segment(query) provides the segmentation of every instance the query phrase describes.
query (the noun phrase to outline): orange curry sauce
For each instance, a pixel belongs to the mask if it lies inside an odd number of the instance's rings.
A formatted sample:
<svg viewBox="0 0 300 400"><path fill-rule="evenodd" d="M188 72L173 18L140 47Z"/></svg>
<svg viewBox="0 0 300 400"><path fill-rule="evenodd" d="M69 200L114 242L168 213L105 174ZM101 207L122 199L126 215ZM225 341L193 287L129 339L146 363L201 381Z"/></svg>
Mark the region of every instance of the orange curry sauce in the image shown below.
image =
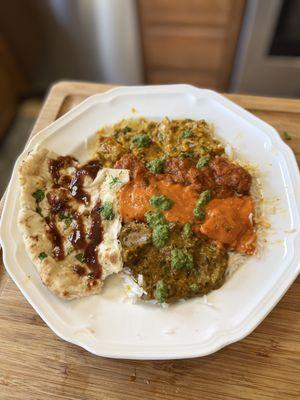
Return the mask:
<svg viewBox="0 0 300 400"><path fill-rule="evenodd" d="M231 197L220 199L213 199L205 206L206 214L205 220L201 223L194 218L193 211L197 202L199 195L191 185L185 185L164 180L159 180L151 175L146 183L140 175L122 187L119 196L119 211L124 222L126 223L134 220L139 221L145 221L145 213L150 210L153 210L149 201L153 195L164 195L173 200L174 204L170 210L164 212L166 219L173 222L189 223L193 224L193 229L195 233L199 232L214 240L220 245L226 245L230 248L242 253L253 254L256 248L256 237L251 218L254 213L254 205L251 196Z"/></svg>

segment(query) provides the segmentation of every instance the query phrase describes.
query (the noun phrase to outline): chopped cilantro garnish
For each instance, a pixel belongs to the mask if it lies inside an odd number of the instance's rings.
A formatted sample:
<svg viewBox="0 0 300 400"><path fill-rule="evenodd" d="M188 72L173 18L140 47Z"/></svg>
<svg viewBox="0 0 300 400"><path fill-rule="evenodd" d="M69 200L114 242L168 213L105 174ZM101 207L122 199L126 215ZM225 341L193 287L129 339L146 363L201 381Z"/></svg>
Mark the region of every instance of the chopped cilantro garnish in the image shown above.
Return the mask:
<svg viewBox="0 0 300 400"><path fill-rule="evenodd" d="M212 196L211 190L206 190L201 193L197 202L197 206L203 207L205 205L211 200L211 196Z"/></svg>
<svg viewBox="0 0 300 400"><path fill-rule="evenodd" d="M194 210L194 214L195 218L201 220L199 221L203 221L205 218L206 213L205 212L204 208L200 207L198 207L196 206Z"/></svg>
<svg viewBox="0 0 300 400"><path fill-rule="evenodd" d="M123 128L123 132L126 133L131 132L132 129L130 128L132 127L126 126Z"/></svg>
<svg viewBox="0 0 300 400"><path fill-rule="evenodd" d="M169 238L169 227L166 225L158 225L153 228L152 237L152 241L154 245L156 248L160 248L164 247L167 242Z"/></svg>
<svg viewBox="0 0 300 400"><path fill-rule="evenodd" d="M181 159L186 158L193 158L195 156L193 151L189 150L189 151L182 152L180 155L180 157Z"/></svg>
<svg viewBox="0 0 300 400"><path fill-rule="evenodd" d="M63 212L65 211L60 211L58 215L60 221L64 221L66 228L68 228L71 224L73 219L71 215L70 214Z"/></svg>
<svg viewBox="0 0 300 400"><path fill-rule="evenodd" d="M40 206L38 205L37 204L36 211L36 212L42 216L43 218L42 211L42 210Z"/></svg>
<svg viewBox="0 0 300 400"><path fill-rule="evenodd" d="M211 199L211 190L206 190L201 193L194 209L194 215L197 219L202 220L204 220L205 216L205 212L204 207Z"/></svg>
<svg viewBox="0 0 300 400"><path fill-rule="evenodd" d="M154 292L154 296L158 302L158 303L162 303L166 301L168 294L168 290L167 286L164 282L163 280L159 280L156 284L156 288Z"/></svg>
<svg viewBox="0 0 300 400"><path fill-rule="evenodd" d="M151 227L153 231L152 234L152 241L155 247L160 248L164 246L168 240L169 236L169 226L163 214L158 211L148 211L145 215L147 224Z"/></svg>
<svg viewBox="0 0 300 400"><path fill-rule="evenodd" d="M200 157L197 163L196 167L199 169L203 168L205 166L209 163L210 159L210 157L208 156L203 156L201 157Z"/></svg>
<svg viewBox="0 0 300 400"><path fill-rule="evenodd" d="M117 177L112 177L109 183L109 186L111 190L115 185L116 185L121 182L119 178Z"/></svg>
<svg viewBox="0 0 300 400"><path fill-rule="evenodd" d="M32 195L34 198L36 202L36 212L42 216L43 218L42 211L42 210L39 204L45 197L45 191L41 189L37 189L36 191L32 193Z"/></svg>
<svg viewBox="0 0 300 400"><path fill-rule="evenodd" d="M44 252L41 252L38 256L41 261L43 261L47 256L48 255Z"/></svg>
<svg viewBox="0 0 300 400"><path fill-rule="evenodd" d="M148 162L146 165L149 170L153 173L157 174L162 173L164 168L165 162L165 158L159 158L161 159L156 159Z"/></svg>
<svg viewBox="0 0 300 400"><path fill-rule="evenodd" d="M100 213L102 218L105 220L113 220L115 215L113 209L113 205L111 202L107 201L106 201L100 209Z"/></svg>
<svg viewBox="0 0 300 400"><path fill-rule="evenodd" d="M36 202L36 212L42 216L43 218L42 211L42 210L39 204L45 197L45 191L41 189L37 189L36 191L32 193L32 195L34 198Z"/></svg>
<svg viewBox="0 0 300 400"><path fill-rule="evenodd" d="M45 195L45 191L40 189L38 189L33 193L32 194L32 195L35 199L37 203L41 202L44 199Z"/></svg>
<svg viewBox="0 0 300 400"><path fill-rule="evenodd" d="M70 245L67 249L67 255L70 255L74 250L75 249L71 246Z"/></svg>
<svg viewBox="0 0 300 400"><path fill-rule="evenodd" d="M78 253L80 254L76 254L75 257L79 262L83 263L85 262L85 258L83 253Z"/></svg>
<svg viewBox="0 0 300 400"><path fill-rule="evenodd" d="M72 222L72 217L68 216L70 217L66 217L64 221L65 223L67 229L71 224Z"/></svg>
<svg viewBox="0 0 300 400"><path fill-rule="evenodd" d="M199 289L199 285L196 283L194 283L190 285L190 289L194 292L197 292Z"/></svg>
<svg viewBox="0 0 300 400"><path fill-rule="evenodd" d="M158 211L147 211L145 215L147 224L153 229L154 228L158 225L165 225L166 223L166 221L164 215Z"/></svg>
<svg viewBox="0 0 300 400"><path fill-rule="evenodd" d="M149 147L151 143L151 139L149 135L144 133L142 133L137 135L132 138L131 142L134 147L141 148L147 148Z"/></svg>
<svg viewBox="0 0 300 400"><path fill-rule="evenodd" d="M193 232L190 224L189 223L185 223L187 224L184 224L182 232L184 237L185 236L187 238L191 237L193 234Z"/></svg>
<svg viewBox="0 0 300 400"><path fill-rule="evenodd" d="M190 138L193 134L191 130L189 129L185 130L182 132L182 138Z"/></svg>
<svg viewBox="0 0 300 400"><path fill-rule="evenodd" d="M164 195L155 195L151 197L150 202L151 206L160 210L164 211L168 210L173 206L174 202L173 200Z"/></svg>
<svg viewBox="0 0 300 400"><path fill-rule="evenodd" d="M290 134L286 131L283 132L283 133L285 140L291 140L292 138Z"/></svg>
<svg viewBox="0 0 300 400"><path fill-rule="evenodd" d="M176 248L171 251L171 266L175 269L184 269L182 268L191 269L193 268L193 256L187 250L183 249Z"/></svg>

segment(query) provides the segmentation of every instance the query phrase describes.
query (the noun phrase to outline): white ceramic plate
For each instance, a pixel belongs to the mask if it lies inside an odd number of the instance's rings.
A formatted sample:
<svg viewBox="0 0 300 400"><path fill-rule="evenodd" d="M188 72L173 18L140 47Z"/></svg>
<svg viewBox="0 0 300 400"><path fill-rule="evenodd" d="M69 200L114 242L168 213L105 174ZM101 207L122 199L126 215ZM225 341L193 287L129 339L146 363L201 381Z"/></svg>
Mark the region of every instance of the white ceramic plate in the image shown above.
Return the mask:
<svg viewBox="0 0 300 400"><path fill-rule="evenodd" d="M272 309L295 279L300 269L300 217L300 182L298 168L293 154L273 128L222 96L212 91L199 89L186 85L170 85L170 86L124 87L91 97L46 128L33 138L17 161L8 189L2 217L0 233L5 265L10 275L26 298L54 332L62 338L80 346L95 354L108 357L135 359L170 359L202 356L213 352L248 335ZM101 295L68 302L58 299L43 286L35 269L26 253L17 225L19 188L17 176L17 168L26 153L39 143L59 153L81 155L80 148L86 139L90 137L103 125L112 124L123 118L144 116L151 119L159 119L163 117L178 118L206 119L215 124L217 136L237 149L241 158L260 167L264 197L276 204L276 213L268 216L271 226L264 251L260 258L252 257L218 290L207 295L209 306L200 298L183 302L165 309L147 305L134 305L124 301L118 275L109 279Z"/></svg>

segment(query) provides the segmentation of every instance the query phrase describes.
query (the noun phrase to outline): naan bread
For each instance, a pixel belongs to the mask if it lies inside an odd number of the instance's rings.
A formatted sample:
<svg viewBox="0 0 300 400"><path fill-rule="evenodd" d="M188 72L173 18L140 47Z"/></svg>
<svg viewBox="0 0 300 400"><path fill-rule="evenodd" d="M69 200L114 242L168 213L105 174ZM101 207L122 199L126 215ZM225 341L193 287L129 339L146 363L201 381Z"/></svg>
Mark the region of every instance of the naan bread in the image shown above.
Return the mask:
<svg viewBox="0 0 300 400"><path fill-rule="evenodd" d="M106 168L97 170L97 161L93 164L90 170L82 168L76 160L70 157L61 158L55 153L44 148L36 147L22 163L19 170L19 178L21 190L20 199L19 226L23 237L27 252L36 267L45 286L62 298L69 299L86 296L100 292L104 279L111 274L119 272L122 268L121 251L118 236L121 225L120 219L117 213L117 193L121 186L129 180L128 171ZM110 220L100 219L101 207L106 202L110 202L113 207L114 218ZM56 172L51 163L57 163L59 159L64 160ZM81 193L76 177L82 181ZM102 239L98 237L101 233L102 226Z"/></svg>

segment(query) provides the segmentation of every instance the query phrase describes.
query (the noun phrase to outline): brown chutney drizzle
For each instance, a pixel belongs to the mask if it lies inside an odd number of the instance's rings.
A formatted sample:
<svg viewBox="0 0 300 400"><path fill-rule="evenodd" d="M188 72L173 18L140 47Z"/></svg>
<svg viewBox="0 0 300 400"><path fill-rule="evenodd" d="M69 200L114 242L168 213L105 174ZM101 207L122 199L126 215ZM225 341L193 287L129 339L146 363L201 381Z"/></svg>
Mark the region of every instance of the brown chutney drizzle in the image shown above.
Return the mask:
<svg viewBox="0 0 300 400"><path fill-rule="evenodd" d="M89 176L94 180L101 166L98 160L92 160L87 163L76 170L75 177L70 181L69 187L72 196L78 201L87 205L90 200L90 195L84 191L83 186L84 176Z"/></svg>
<svg viewBox="0 0 300 400"><path fill-rule="evenodd" d="M59 186L58 184L60 176L60 169L64 167L65 168L69 167L73 165L74 161L76 162L79 161L75 158L71 156L61 156L56 159L50 159L48 164L49 166L49 172L52 178L54 184L52 185L55 187Z"/></svg>
<svg viewBox="0 0 300 400"><path fill-rule="evenodd" d="M102 267L99 262L96 250L98 245L102 242L103 238L103 227L102 229L100 210L101 205L100 200L93 208L91 212L91 225L90 229L89 236L90 241L85 249L84 255L86 263L92 271L94 279L100 279L102 272Z"/></svg>
<svg viewBox="0 0 300 400"><path fill-rule="evenodd" d="M77 160L69 155L64 157L59 157L55 160L49 160L49 169L53 182L52 187L58 189L58 192L54 191L47 194L47 199L50 206L50 215L46 217L46 221L49 227L49 237L53 245L53 257L58 260L63 260L65 256L62 237L56 225L56 214L70 208L68 204L68 197L64 191L68 189L73 198L79 202L88 205L90 201L90 195L83 190L84 177L88 176L94 179L102 165L96 160L92 160L80 167L76 167L75 177L67 175L60 176L60 169L72 166ZM97 252L97 246L103 241L103 232L101 220L100 209L101 204L100 200L93 208L90 213L91 223L87 241L84 225L80 213L70 211L73 218L73 231L69 238L69 240L75 250L83 250L85 262L91 271L90 276L93 279L100 279L102 272L102 267L98 259ZM84 274L85 268L78 265L74 267L74 272L81 276ZM91 280L90 287L96 282Z"/></svg>
<svg viewBox="0 0 300 400"><path fill-rule="evenodd" d="M76 265L73 266L73 271L76 273L80 276L84 276L86 273L86 269L82 266L76 264Z"/></svg>
<svg viewBox="0 0 300 400"><path fill-rule="evenodd" d="M88 236L89 242L87 242L85 237L84 226L82 222L81 216L77 215L74 225L74 230L69 239L73 246L75 250L83 250L85 263L88 265L91 271L91 277L98 280L101 276L102 271L102 267L99 262L97 254L97 246L102 242L103 236L103 232L101 220L100 209L101 204L98 202L91 211L91 223L90 230Z"/></svg>
<svg viewBox="0 0 300 400"><path fill-rule="evenodd" d="M75 250L80 250L85 248L86 246L86 241L84 227L81 216L77 213L74 213L73 218L74 216L73 227L73 231L71 235L69 236L69 240Z"/></svg>
<svg viewBox="0 0 300 400"><path fill-rule="evenodd" d="M51 214L45 218L45 220L49 228L48 235L49 238L52 243L53 247L52 252L54 258L59 261L63 260L65 256L63 247L63 243L62 238L56 226L55 219L55 214Z"/></svg>
<svg viewBox="0 0 300 400"><path fill-rule="evenodd" d="M56 214L69 208L68 203L69 198L67 190L63 188L59 188L58 190L49 191L46 196L47 198L48 203L50 206L50 212L54 214Z"/></svg>

